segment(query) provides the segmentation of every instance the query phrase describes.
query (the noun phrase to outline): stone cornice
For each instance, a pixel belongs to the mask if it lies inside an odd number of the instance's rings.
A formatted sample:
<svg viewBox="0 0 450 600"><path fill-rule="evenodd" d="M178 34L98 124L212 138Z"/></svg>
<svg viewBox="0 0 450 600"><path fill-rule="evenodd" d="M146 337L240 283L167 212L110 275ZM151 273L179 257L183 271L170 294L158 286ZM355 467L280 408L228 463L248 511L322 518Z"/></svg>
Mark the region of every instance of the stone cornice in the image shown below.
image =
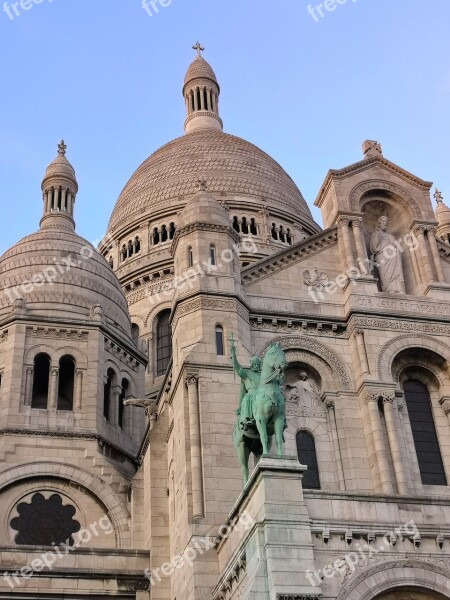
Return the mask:
<svg viewBox="0 0 450 600"><path fill-rule="evenodd" d="M135 466L138 466L137 457L126 452L120 447L114 444L99 434L93 433L64 432L59 430L55 431L47 430L37 430L18 428L4 428L0 430L0 436L16 436L49 437L54 437L70 439L82 439L99 443L99 445L109 447Z"/></svg>
<svg viewBox="0 0 450 600"><path fill-rule="evenodd" d="M241 238L239 234L232 229L230 221L230 225L225 225L206 223L199 220L194 223L192 223L178 229L175 234L172 244L170 248L170 252L173 258L176 251L177 246L181 238L196 231L204 231L210 233L228 233L236 243L239 243Z"/></svg>
<svg viewBox="0 0 450 600"><path fill-rule="evenodd" d="M341 169L333 170L329 170L314 203L314 205L320 208L322 205L333 180L340 180L357 173L364 171L371 166L380 165L385 167L394 174L411 183L422 188L427 191L433 186L432 182L425 181L385 158L381 157L373 157L359 161Z"/></svg>
<svg viewBox="0 0 450 600"><path fill-rule="evenodd" d="M248 267L242 271L242 282L244 286L249 285L287 268L308 257L316 254L324 249L336 244L338 239L337 228L331 228L313 236L302 242L298 243Z"/></svg>

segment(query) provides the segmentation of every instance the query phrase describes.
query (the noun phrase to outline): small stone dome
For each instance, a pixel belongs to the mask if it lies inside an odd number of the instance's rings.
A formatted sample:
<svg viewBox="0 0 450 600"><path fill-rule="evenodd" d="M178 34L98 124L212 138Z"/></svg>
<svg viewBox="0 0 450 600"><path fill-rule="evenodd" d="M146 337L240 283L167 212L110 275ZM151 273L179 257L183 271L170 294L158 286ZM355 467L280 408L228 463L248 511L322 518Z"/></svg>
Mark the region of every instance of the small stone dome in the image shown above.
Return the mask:
<svg viewBox="0 0 450 600"><path fill-rule="evenodd" d="M67 178L72 180L76 185L77 183L75 171L65 155L66 150L66 146L63 140L58 146L58 155L48 166L45 173L42 184L42 188L44 189L47 182L51 177L60 178Z"/></svg>
<svg viewBox="0 0 450 600"><path fill-rule="evenodd" d="M18 242L0 258L0 318L6 316L19 303L30 315L45 317L51 314L53 319L60 323L89 320L94 307L100 305L107 321L127 335L131 335L131 325L128 314L127 304L118 279L106 261L91 244L79 236L69 228L55 226L50 228L44 228Z"/></svg>
<svg viewBox="0 0 450 600"><path fill-rule="evenodd" d="M201 190L190 200L180 214L180 228L196 223L204 223L229 227L230 223L229 217L224 207L211 195L205 190Z"/></svg>
<svg viewBox="0 0 450 600"><path fill-rule="evenodd" d="M195 79L208 79L214 82L218 86L217 78L212 68L206 60L201 56L197 56L193 61L189 67L186 74L184 81L184 87L188 85L188 83Z"/></svg>

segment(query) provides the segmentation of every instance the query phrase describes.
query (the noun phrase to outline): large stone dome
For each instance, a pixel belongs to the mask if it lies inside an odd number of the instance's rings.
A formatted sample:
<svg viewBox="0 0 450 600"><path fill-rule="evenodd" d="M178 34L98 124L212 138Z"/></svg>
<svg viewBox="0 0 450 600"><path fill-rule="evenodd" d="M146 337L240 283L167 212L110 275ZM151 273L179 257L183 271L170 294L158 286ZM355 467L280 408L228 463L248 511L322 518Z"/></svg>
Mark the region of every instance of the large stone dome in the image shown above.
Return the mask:
<svg viewBox="0 0 450 600"><path fill-rule="evenodd" d="M14 305L23 306L30 315L46 317L51 314L53 319L59 322L87 320L92 316L94 306L100 305L107 320L129 336L131 331L126 301L117 278L105 260L92 245L69 228L55 226L43 228L35 233L24 238L7 251L0 259L0 317L6 316L13 309Z"/></svg>
<svg viewBox="0 0 450 600"><path fill-rule="evenodd" d="M134 173L122 191L113 211L109 224L110 231L130 225L162 207L179 206L182 199L190 197L198 191L198 181L201 176L207 181L208 192L216 196L224 195L244 200L254 198L273 208L284 210L295 218L306 221L316 228L309 209L297 186L280 165L267 154L254 145L238 137L213 129L204 129L187 134L163 146L148 158Z"/></svg>

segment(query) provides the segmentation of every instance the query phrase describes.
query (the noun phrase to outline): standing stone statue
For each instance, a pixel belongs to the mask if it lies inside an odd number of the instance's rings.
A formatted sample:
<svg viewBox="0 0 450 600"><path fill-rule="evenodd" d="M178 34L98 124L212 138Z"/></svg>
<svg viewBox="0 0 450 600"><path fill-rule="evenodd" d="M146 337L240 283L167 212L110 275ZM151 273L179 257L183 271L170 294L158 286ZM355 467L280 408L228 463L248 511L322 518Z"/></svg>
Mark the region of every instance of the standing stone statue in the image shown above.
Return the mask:
<svg viewBox="0 0 450 600"><path fill-rule="evenodd" d="M286 389L288 393L287 400L294 402L300 407L311 408L315 407L319 405L320 397L315 383L308 375L307 371L301 371L299 374L299 380L294 385L290 384L286 384Z"/></svg>
<svg viewBox="0 0 450 600"><path fill-rule="evenodd" d="M250 361L250 369L242 368L236 357L236 351L233 338L230 339L231 353L231 357L235 373L241 378L241 387L239 403L239 407L237 412L240 428L246 432L254 421L253 409L252 408L253 400L260 384L261 372L261 360L257 357L252 357Z"/></svg>
<svg viewBox="0 0 450 600"><path fill-rule="evenodd" d="M386 216L381 216L378 221L375 232L372 234L370 246L379 270L382 291L397 294L404 294L405 290L401 257L396 241L395 237L388 232L389 221Z"/></svg>

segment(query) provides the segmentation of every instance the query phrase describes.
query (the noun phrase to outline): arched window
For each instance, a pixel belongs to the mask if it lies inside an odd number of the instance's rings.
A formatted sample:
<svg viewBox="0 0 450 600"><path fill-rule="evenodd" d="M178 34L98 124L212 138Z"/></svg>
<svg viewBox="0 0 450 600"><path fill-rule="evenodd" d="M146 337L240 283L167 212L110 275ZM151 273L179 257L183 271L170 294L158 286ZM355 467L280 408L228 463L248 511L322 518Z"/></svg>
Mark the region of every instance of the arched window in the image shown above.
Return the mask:
<svg viewBox="0 0 450 600"><path fill-rule="evenodd" d="M216 248L212 243L210 246L210 264L212 265L216 265L217 261L216 260Z"/></svg>
<svg viewBox="0 0 450 600"><path fill-rule="evenodd" d="M222 326L218 325L215 330L216 348L216 352L218 356L223 356L224 354L224 337L223 330Z"/></svg>
<svg viewBox="0 0 450 600"><path fill-rule="evenodd" d="M124 401L126 397L129 386L129 383L127 379L123 379L122 381L121 388L121 394L119 395L118 418L118 424L121 429L123 428L124 405Z"/></svg>
<svg viewBox="0 0 450 600"><path fill-rule="evenodd" d="M166 370L172 356L172 334L170 322L170 310L165 310L159 314L157 322L157 329L156 333L157 343L157 377L165 374Z"/></svg>
<svg viewBox="0 0 450 600"><path fill-rule="evenodd" d="M275 223L272 224L271 232L272 238L276 240L278 239L278 235L277 230Z"/></svg>
<svg viewBox="0 0 450 600"><path fill-rule="evenodd" d="M109 259L109 264L112 269L114 268L114 261L112 255Z"/></svg>
<svg viewBox="0 0 450 600"><path fill-rule="evenodd" d="M250 231L251 234L253 235L257 235L257 227L256 222L254 218L251 218Z"/></svg>
<svg viewBox="0 0 450 600"><path fill-rule="evenodd" d="M193 267L193 250L191 246L189 246L187 250L187 255L188 267Z"/></svg>
<svg viewBox="0 0 450 600"><path fill-rule="evenodd" d="M166 225L163 225L161 231L161 242L166 242L168 239L168 234Z"/></svg>
<svg viewBox="0 0 450 600"><path fill-rule="evenodd" d="M48 400L50 367L51 362L50 357L46 354L39 354L35 357L34 361L33 382L31 407L38 409L47 409Z"/></svg>
<svg viewBox="0 0 450 600"><path fill-rule="evenodd" d="M244 216L242 220L242 225L241 230L242 228L242 233L246 234L246 236L249 232L249 229L246 216L245 218Z"/></svg>
<svg viewBox="0 0 450 600"><path fill-rule="evenodd" d="M127 250L125 245L122 246L121 254L121 258L122 262L126 260L127 256Z"/></svg>
<svg viewBox="0 0 450 600"><path fill-rule="evenodd" d="M140 335L140 332L138 324L132 323L132 339L135 341L137 341Z"/></svg>
<svg viewBox="0 0 450 600"><path fill-rule="evenodd" d="M404 385L404 392L420 471L421 475L422 483L426 485L447 485L447 481L436 431L428 388L422 382L415 380L407 380Z"/></svg>
<svg viewBox="0 0 450 600"><path fill-rule="evenodd" d="M155 227L153 231L153 244L155 245L159 244L160 238L158 228Z"/></svg>
<svg viewBox="0 0 450 600"><path fill-rule="evenodd" d="M111 395L112 387L114 383L115 379L115 373L113 369L108 369L106 381L104 385L104 397L103 414L107 421L109 421L111 417Z"/></svg>
<svg viewBox="0 0 450 600"><path fill-rule="evenodd" d="M240 233L240 227L239 223L238 218L239 217L235 216L233 218L233 228L236 232Z"/></svg>
<svg viewBox="0 0 450 600"><path fill-rule="evenodd" d="M170 223L169 232L169 237L171 241L174 238L176 229L175 226L176 225L172 222Z"/></svg>
<svg viewBox="0 0 450 600"><path fill-rule="evenodd" d="M141 245L140 238L137 236L134 241L134 245L135 253L139 253L141 248Z"/></svg>
<svg viewBox="0 0 450 600"><path fill-rule="evenodd" d="M308 431L299 431L296 438L298 456L300 463L306 465L308 468L304 475L302 484L304 489L320 489L320 479L314 438Z"/></svg>
<svg viewBox="0 0 450 600"><path fill-rule="evenodd" d="M57 410L72 411L73 409L74 390L75 374L75 360L70 356L65 356L60 359L59 366L58 398L57 405Z"/></svg>

